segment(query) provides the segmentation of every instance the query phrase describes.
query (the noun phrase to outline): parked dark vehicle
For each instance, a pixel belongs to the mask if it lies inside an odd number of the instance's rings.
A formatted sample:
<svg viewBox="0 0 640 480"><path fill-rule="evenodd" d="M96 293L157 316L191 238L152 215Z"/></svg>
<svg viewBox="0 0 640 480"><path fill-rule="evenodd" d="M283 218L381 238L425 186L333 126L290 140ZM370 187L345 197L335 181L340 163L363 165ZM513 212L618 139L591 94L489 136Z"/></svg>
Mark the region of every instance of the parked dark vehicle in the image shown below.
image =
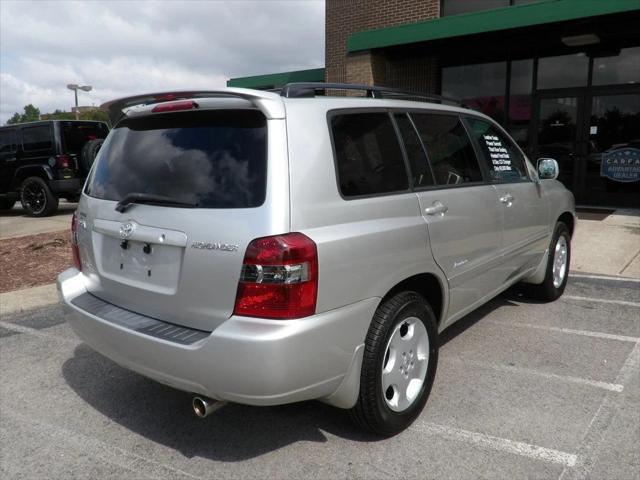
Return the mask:
<svg viewBox="0 0 640 480"><path fill-rule="evenodd" d="M36 217L49 216L56 212L60 198L76 201L96 155L109 130L106 123L92 121L48 120L0 127L0 211L11 209L19 198L27 214Z"/></svg>

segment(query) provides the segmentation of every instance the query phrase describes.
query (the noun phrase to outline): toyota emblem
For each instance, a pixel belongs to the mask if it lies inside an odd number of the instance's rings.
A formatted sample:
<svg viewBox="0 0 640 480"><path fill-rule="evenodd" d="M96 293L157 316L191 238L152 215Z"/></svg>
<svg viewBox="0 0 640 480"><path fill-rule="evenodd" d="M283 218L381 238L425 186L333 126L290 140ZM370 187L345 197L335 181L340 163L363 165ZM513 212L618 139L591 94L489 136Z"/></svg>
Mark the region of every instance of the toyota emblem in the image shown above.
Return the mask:
<svg viewBox="0 0 640 480"><path fill-rule="evenodd" d="M121 238L125 239L130 237L134 230L134 224L129 222L125 223L120 226L119 233Z"/></svg>

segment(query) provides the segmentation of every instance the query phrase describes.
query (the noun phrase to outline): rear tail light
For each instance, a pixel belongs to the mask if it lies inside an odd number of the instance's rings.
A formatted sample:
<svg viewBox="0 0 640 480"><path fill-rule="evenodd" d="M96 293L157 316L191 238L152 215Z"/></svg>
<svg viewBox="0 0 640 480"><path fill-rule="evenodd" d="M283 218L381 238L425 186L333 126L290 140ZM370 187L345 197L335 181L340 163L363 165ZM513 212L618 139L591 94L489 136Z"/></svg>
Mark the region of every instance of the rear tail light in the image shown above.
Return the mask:
<svg viewBox="0 0 640 480"><path fill-rule="evenodd" d="M78 245L77 232L77 227L78 223L77 216L76 212L74 212L72 217L71 226L71 245L73 264L75 268L81 271L82 270L82 266L80 258L80 254Z"/></svg>
<svg viewBox="0 0 640 480"><path fill-rule="evenodd" d="M71 160L70 156L68 155L57 155L56 158L56 164L58 168L70 168Z"/></svg>
<svg viewBox="0 0 640 480"><path fill-rule="evenodd" d="M318 281L318 260L316 244L302 233L291 233L289 234L259 238L252 241L247 248L238 287L234 313L236 315L276 319L291 319L314 315L316 308Z"/></svg>

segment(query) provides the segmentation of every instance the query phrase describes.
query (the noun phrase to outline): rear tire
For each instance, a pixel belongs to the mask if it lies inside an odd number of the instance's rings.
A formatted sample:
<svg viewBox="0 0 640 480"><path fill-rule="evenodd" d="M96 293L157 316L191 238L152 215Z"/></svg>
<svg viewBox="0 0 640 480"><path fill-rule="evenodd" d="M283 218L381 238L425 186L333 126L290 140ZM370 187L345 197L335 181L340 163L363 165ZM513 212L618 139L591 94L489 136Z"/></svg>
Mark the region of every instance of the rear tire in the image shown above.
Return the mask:
<svg viewBox="0 0 640 480"><path fill-rule="evenodd" d="M95 139L87 142L83 147L81 151L80 158L80 166L85 175L88 174L94 162L96 156L104 141L104 139Z"/></svg>
<svg viewBox="0 0 640 480"><path fill-rule="evenodd" d="M569 275L571 251L571 239L569 230L565 223L561 222L557 222L552 239L550 244L544 281L540 284L536 285L526 285L525 292L528 296L534 299L546 302L550 302L555 300L561 296L565 290Z"/></svg>
<svg viewBox="0 0 640 480"><path fill-rule="evenodd" d="M14 206L16 202L15 200L1 199L0 200L0 211L4 211L11 210Z"/></svg>
<svg viewBox="0 0 640 480"><path fill-rule="evenodd" d="M21 183L20 196L22 206L27 213L33 217L44 217L49 216L57 211L59 200L52 192L47 183L41 177L28 177Z"/></svg>
<svg viewBox="0 0 640 480"><path fill-rule="evenodd" d="M352 419L360 428L382 436L392 436L407 428L420 414L427 400L435 377L438 353L438 336L435 316L427 301L416 292L406 291L397 294L380 305L373 317L366 339L362 366L359 397L356 404L349 412Z"/></svg>

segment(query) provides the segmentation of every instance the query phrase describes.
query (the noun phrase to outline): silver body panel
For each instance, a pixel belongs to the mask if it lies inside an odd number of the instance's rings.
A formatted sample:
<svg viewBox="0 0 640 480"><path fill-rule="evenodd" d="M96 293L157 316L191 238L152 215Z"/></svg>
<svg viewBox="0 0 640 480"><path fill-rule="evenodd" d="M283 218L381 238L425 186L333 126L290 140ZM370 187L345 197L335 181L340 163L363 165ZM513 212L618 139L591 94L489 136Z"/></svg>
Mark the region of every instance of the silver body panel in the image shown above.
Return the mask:
<svg viewBox="0 0 640 480"><path fill-rule="evenodd" d="M357 400L364 340L373 314L383 297L399 283L416 275L429 274L441 287L440 331L519 280L538 282L555 223L561 214L574 212L573 196L556 180L536 181L532 165L528 164L532 181L512 184L481 184L415 191L345 200L339 192L327 116L335 109L372 109L443 111L477 116L494 123L479 113L447 106L395 100L348 98L283 99L274 94L254 91L240 99L198 99L204 108L260 108L268 118L267 198L262 206L249 209L184 209L138 204L121 214L114 209L115 203L83 195L78 206L79 225L78 236L84 271L68 270L57 278L61 297L72 313L69 322L78 335L96 350L124 366L169 385L217 399L265 406L316 398L347 409ZM296 320L270 320L233 316L233 309L243 256L248 243L258 237L300 231L317 243L319 270L316 315ZM161 322L207 333L197 343L185 345L138 331L115 319L129 312L141 316L140 322ZM116 248L121 239L120 225L133 224L128 240L137 248L149 241L159 259L149 266L139 254L129 259ZM109 306L111 320L78 306L77 297L89 293ZM194 242L233 246L238 248L191 248ZM448 211L433 215L427 210L439 201ZM151 107L133 107L130 115L148 115ZM514 198L508 205L500 199L506 194Z"/></svg>

